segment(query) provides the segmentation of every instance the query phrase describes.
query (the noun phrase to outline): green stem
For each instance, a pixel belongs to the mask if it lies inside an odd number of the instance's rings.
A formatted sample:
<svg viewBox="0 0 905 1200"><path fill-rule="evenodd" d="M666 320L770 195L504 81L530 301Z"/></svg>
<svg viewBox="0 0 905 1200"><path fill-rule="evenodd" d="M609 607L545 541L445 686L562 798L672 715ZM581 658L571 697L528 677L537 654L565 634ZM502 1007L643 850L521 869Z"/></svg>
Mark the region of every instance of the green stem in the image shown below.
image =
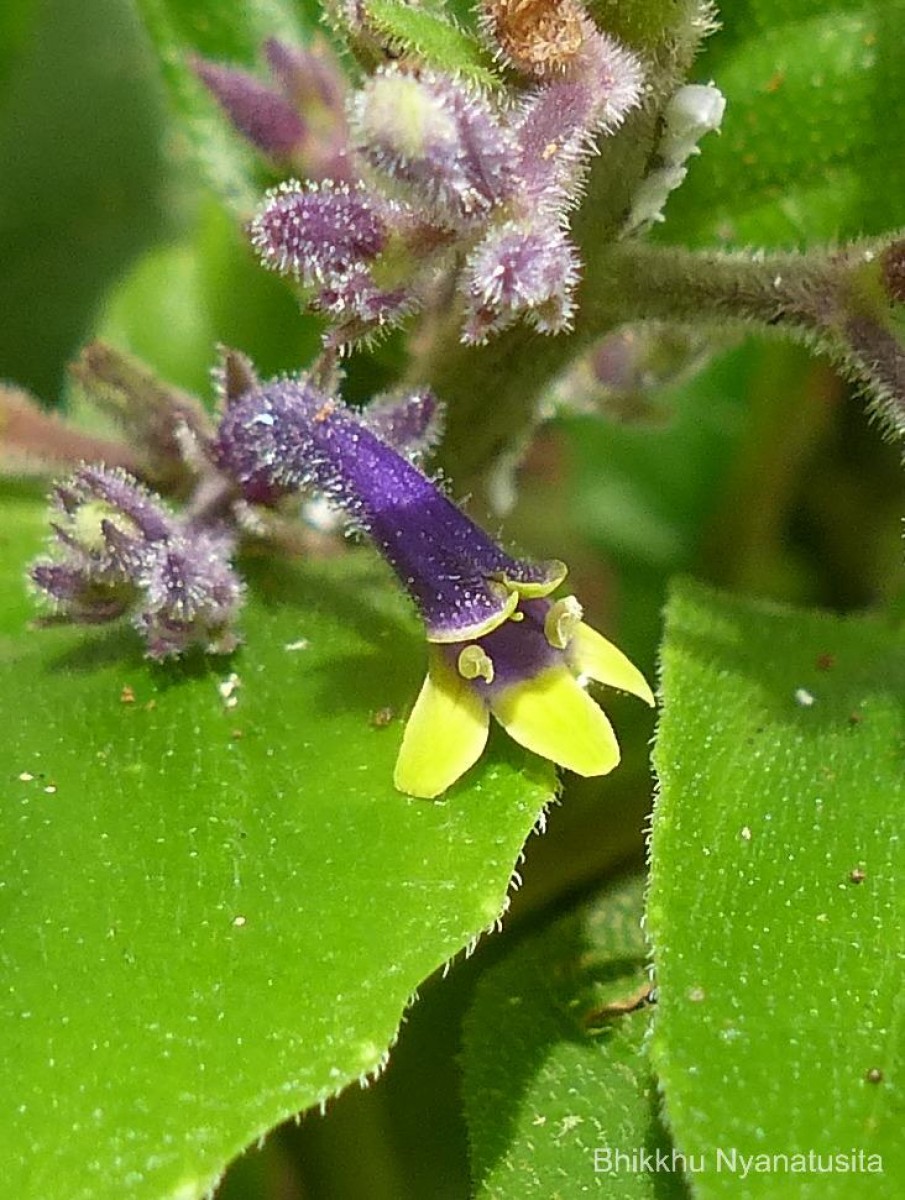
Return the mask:
<svg viewBox="0 0 905 1200"><path fill-rule="evenodd" d="M656 321L693 326L742 324L762 332L771 330L829 356L849 375L864 382L879 411L894 428L905 432L905 354L890 317L894 300L884 288L881 265L889 240L854 245L841 251L805 255L788 253L760 256L741 253L701 253L631 240L596 243L590 253L575 326L569 334L548 339L521 327L480 348L464 347L458 341L458 313L432 339L430 355L420 360L421 382L427 380L450 405L445 467L459 484L479 491L481 470L533 420L538 398L555 374L602 336L627 322Z"/></svg>

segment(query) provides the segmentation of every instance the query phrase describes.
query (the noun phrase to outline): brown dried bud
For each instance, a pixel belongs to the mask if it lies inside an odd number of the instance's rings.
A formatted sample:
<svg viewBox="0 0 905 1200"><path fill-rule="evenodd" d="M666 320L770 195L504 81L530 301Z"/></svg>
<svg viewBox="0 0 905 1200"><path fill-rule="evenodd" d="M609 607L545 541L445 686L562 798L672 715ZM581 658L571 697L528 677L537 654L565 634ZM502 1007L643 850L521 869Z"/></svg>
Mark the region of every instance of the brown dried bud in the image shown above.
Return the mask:
<svg viewBox="0 0 905 1200"><path fill-rule="evenodd" d="M483 26L498 48L503 59L522 71L539 79L567 68L579 53L592 27L582 6L575 0L482 0Z"/></svg>

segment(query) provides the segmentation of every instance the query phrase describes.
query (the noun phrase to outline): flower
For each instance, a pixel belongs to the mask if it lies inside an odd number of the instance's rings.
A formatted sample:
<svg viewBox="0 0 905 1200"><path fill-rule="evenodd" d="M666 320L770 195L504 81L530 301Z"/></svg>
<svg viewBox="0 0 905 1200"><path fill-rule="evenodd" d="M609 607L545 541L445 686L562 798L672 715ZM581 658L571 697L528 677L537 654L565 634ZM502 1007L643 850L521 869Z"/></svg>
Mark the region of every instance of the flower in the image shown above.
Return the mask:
<svg viewBox="0 0 905 1200"><path fill-rule="evenodd" d="M433 481L389 444L366 420L304 378L274 381L244 393L224 413L216 448L218 462L250 496L263 490L314 487L345 511L378 547L413 600L425 626L429 648L428 675L405 729L394 777L399 790L425 799L439 796L475 763L486 745L491 713L519 744L585 777L609 773L620 759L611 723L582 686L591 679L630 692L653 705L653 696L642 675L619 650L584 622L576 598L551 599L567 572L559 561L537 563L513 558L463 513Z"/></svg>

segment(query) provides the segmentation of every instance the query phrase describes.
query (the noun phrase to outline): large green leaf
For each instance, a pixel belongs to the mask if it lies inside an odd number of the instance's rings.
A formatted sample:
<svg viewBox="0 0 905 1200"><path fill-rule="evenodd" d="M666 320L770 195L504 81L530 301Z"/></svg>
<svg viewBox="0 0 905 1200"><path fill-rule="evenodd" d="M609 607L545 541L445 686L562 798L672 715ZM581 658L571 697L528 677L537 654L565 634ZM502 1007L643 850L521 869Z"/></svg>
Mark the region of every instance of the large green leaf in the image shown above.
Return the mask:
<svg viewBox="0 0 905 1200"><path fill-rule="evenodd" d="M688 181L669 201L664 235L671 240L705 243L717 239L739 245L792 245L879 232L902 222L900 199L905 180L900 124L889 115L901 112L905 99L905 74L901 69L901 49L905 28L905 0L853 4L845 0L750 0L747 4L722 6L725 29L713 38L695 74L715 81L729 100L721 136L704 139L701 158L691 161Z"/></svg>
<svg viewBox="0 0 905 1200"><path fill-rule="evenodd" d="M7 0L0 10L0 94L10 72L13 68L32 28L36 7L35 0Z"/></svg>
<svg viewBox="0 0 905 1200"><path fill-rule="evenodd" d="M900 1197L905 1170L901 1044L905 910L899 885L904 867L901 840L905 730L905 635L878 620L805 613L729 598L688 583L675 591L668 609L663 664L663 714L654 757L662 787L654 818L648 919L660 994L652 1048L677 1146L696 1159L695 1192L703 1198L791 1200ZM829 1174L772 1155L837 1157ZM761 1155L744 1179L742 1158Z"/></svg>
<svg viewBox="0 0 905 1200"><path fill-rule="evenodd" d="M245 620L246 646L229 661L208 660L164 670L143 662L132 632L24 631L24 604L5 607L0 652L3 962L4 1115L0 1147L6 1189L19 1200L192 1197L203 1196L231 1157L277 1122L379 1069L416 985L498 918L520 847L552 793L552 771L499 737L485 760L441 804L410 800L394 792L390 780L404 711L416 694L425 659L420 637L394 586L368 553L295 569L259 566ZM17 533L5 558L5 592L20 588L23 539Z"/></svg>
<svg viewBox="0 0 905 1200"><path fill-rule="evenodd" d="M624 1200L649 1197L663 1200L686 1195L681 1171L655 1171L658 1151L672 1165L668 1140L658 1118L658 1100L644 1049L651 1014L638 999L647 982L646 947L641 926L643 881L636 876L609 890L592 902L532 934L482 978L466 1022L464 1059L466 1107L477 1196L501 1200L535 1197L552 1200L597 1192Z"/></svg>

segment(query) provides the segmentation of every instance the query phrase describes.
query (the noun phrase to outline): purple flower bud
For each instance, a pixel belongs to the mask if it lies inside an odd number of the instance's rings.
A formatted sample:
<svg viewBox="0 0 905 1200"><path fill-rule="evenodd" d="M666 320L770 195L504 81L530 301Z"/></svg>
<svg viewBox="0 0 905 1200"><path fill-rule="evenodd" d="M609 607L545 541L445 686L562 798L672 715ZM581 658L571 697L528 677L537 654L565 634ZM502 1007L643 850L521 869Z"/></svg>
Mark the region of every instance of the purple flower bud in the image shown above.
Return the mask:
<svg viewBox="0 0 905 1200"><path fill-rule="evenodd" d="M212 652L223 652L237 645L233 626L242 598L242 586L229 561L234 545L228 534L192 526L171 514L158 499L125 471L86 467L55 489L52 498L53 555L36 561L29 573L34 584L54 606L53 621L80 623L104 623L127 614L145 638L149 657L161 658L177 654L196 644Z"/></svg>
<svg viewBox="0 0 905 1200"><path fill-rule="evenodd" d="M463 286L466 302L466 322L462 339L468 343L482 343L492 334L503 329L524 315L542 333L558 333L569 327L574 308L573 294L579 275L579 265L576 252L566 233L555 224L533 226L509 222L491 231L469 256L463 272Z"/></svg>
<svg viewBox="0 0 905 1200"><path fill-rule="evenodd" d="M290 180L267 193L264 206L250 224L251 241L265 266L282 274L290 274L309 286L338 283L353 270L370 263L379 255L387 240L387 227L379 200L363 187L353 189L329 182L305 185Z"/></svg>
<svg viewBox="0 0 905 1200"><path fill-rule="evenodd" d="M496 117L490 104L481 94L449 78L425 72L416 77L396 68L379 70L356 95L352 121L356 147L369 164L399 188L402 194L427 207L430 219L456 229L483 219L491 208L507 196L515 151L507 130Z"/></svg>
<svg viewBox="0 0 905 1200"><path fill-rule="evenodd" d="M379 397L372 401L360 416L363 425L392 447L413 461L418 461L436 446L442 434L444 416L443 407L434 394L427 389L401 396L391 395Z"/></svg>
<svg viewBox="0 0 905 1200"><path fill-rule="evenodd" d="M341 349L353 343L372 338L382 330L399 322L414 309L414 300L403 287L386 290L379 287L366 270L358 269L334 280L322 289L311 304L315 309L328 315L334 323L334 328L325 335L324 343L327 348Z"/></svg>
<svg viewBox="0 0 905 1200"><path fill-rule="evenodd" d="M621 124L629 112L640 104L643 80L643 69L637 56L607 34L595 29L592 36L587 37L582 53L571 71L581 76L596 90L597 96L589 128L592 133L611 132Z"/></svg>
<svg viewBox="0 0 905 1200"><path fill-rule="evenodd" d="M228 653L235 649L239 641L233 625L243 597L242 585L228 560L235 546L228 535L193 529L171 534L164 551L151 557L142 578L142 598L132 615L132 623L144 637L149 657L159 660L180 654L193 645L200 645L210 653Z"/></svg>
<svg viewBox="0 0 905 1200"><path fill-rule="evenodd" d="M301 48L272 37L264 42L265 54L272 73L287 97L307 117L314 108L322 110L321 122L329 114L336 114L342 119L346 94L346 80L338 61L323 38L316 38L309 47Z"/></svg>
<svg viewBox="0 0 905 1200"><path fill-rule="evenodd" d="M302 144L306 131L304 122L290 102L276 91L245 71L235 68L210 62L196 56L189 60L195 73L217 100L237 130L263 152L278 161L288 161Z"/></svg>
<svg viewBox="0 0 905 1200"><path fill-rule="evenodd" d="M348 144L348 133L345 108L347 85L341 66L324 39L316 37L309 47L303 48L292 46L275 38L268 39L264 44L265 52L272 74L286 97L303 117L306 132L303 142L295 151L294 160L309 179L331 179L335 182L353 182L354 174Z"/></svg>

